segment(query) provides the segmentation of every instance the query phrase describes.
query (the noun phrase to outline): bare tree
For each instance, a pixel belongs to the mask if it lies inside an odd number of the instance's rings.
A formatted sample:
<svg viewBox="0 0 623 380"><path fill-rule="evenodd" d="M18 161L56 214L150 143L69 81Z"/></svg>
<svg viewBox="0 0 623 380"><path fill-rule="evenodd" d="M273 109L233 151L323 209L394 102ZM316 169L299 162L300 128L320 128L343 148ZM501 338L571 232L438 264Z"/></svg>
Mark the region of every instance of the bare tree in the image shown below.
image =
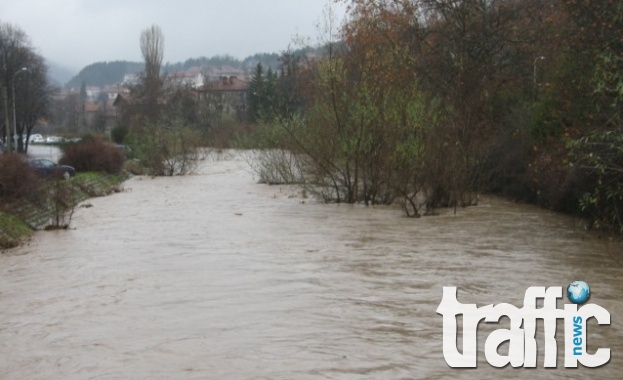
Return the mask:
<svg viewBox="0 0 623 380"><path fill-rule="evenodd" d="M64 129L71 133L77 133L80 119L80 103L79 94L74 93L70 93L66 96L62 97L52 97L50 101L51 102L49 119L51 122L60 126ZM52 90L52 92L58 92L61 90L57 88Z"/></svg>
<svg viewBox="0 0 623 380"><path fill-rule="evenodd" d="M156 25L153 25L149 28L144 30L141 35L140 42L141 50L145 63L145 75L147 79L160 78L160 72L163 58L164 46L164 37L160 28Z"/></svg>
<svg viewBox="0 0 623 380"><path fill-rule="evenodd" d="M161 95L163 85L163 81L160 75L164 49L164 37L160 28L156 25L152 25L150 28L146 29L141 33L140 42L141 51L145 62L145 70L143 80L138 89L138 95L144 99L140 103L143 109L143 115L147 116L152 121L157 119L159 114L158 110L159 98Z"/></svg>
<svg viewBox="0 0 623 380"><path fill-rule="evenodd" d="M16 129L18 137L18 145L17 147L19 152L26 152L28 147L28 140L33 128L39 120L50 115L52 96L56 90L48 84L47 75L48 69L43 57L33 52L30 52L26 64L27 71L23 74L15 77L15 85L16 123ZM22 143L26 139L26 144Z"/></svg>
<svg viewBox="0 0 623 380"><path fill-rule="evenodd" d="M5 132L4 137L9 139L9 144L12 144L13 124L12 122L13 118L12 107L13 102L12 89L16 73L27 64L28 57L32 50L30 43L25 33L19 28L8 23L0 23L0 85L3 91L4 107L4 128Z"/></svg>

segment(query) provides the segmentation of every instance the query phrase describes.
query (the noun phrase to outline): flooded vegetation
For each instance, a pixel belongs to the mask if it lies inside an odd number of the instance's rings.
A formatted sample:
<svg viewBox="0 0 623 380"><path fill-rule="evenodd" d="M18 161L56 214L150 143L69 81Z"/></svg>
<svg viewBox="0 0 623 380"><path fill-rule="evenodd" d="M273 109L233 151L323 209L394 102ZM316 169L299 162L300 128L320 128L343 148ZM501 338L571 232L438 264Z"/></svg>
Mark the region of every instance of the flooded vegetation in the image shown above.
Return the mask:
<svg viewBox="0 0 623 380"><path fill-rule="evenodd" d="M478 378L522 377L541 378L615 378L621 373L623 348L622 245L582 232L572 218L495 198L483 198L477 207L444 211L438 216L415 219L405 217L397 207L325 204L301 197L296 187L259 185L242 157L231 154L206 160L195 175L169 178L136 177L126 182L124 193L90 200L91 208L77 208L70 231L38 232L29 245L0 254L0 379L113 379L117 378L190 379L365 379L474 378L476 371L449 369L442 354L442 317L435 312L441 300L443 286L457 286L459 302L483 305L507 302L521 308L527 286L564 286L579 278L591 285L591 301L607 309L612 314L611 326L598 326L594 320L588 322L589 353L602 346L612 349L611 363L596 369L563 369L562 321L558 323L558 370L543 370L543 351L539 352L537 369L495 369L486 362L482 349L488 333L509 323L480 324Z"/></svg>
<svg viewBox="0 0 623 380"><path fill-rule="evenodd" d="M92 200L77 209L68 189L78 178L54 182L56 226L68 229L36 233L28 244L0 255L0 379L379 379L618 378L622 370L623 211L623 65L620 32L623 28L623 8L617 2L592 0L483 2L338 0L347 16L341 26L329 6L319 27L319 44L279 52L268 66L257 56L232 71L225 56L213 71L206 58L165 66L164 31L155 24L140 32L141 72L116 71L117 79L96 90L85 81L61 95L48 83L46 62L19 27L0 22L0 83L4 104L0 127L5 150L0 163L0 227L19 235L9 205L26 203L40 178L17 154L48 155L79 172L134 173L122 193ZM556 326L558 370L545 370L550 314L537 321L537 369L493 368L483 355L491 332L516 324L517 317L478 325L478 371L454 371L444 359L443 336L450 330L437 311L446 287L456 287L461 304L523 306L525 290L535 286L564 288L576 279L590 284L591 300L611 314L611 324L603 327L583 313L578 329L573 348L584 354L609 347L611 362L598 368L564 369L564 348L570 331L560 319ZM62 136L47 136L45 143L62 144L62 155L54 149L29 145L44 142L35 125L45 116ZM527 359L534 345L516 346L511 340L486 351ZM227 151L203 157L206 146L254 152ZM238 29L205 36L250 35ZM199 46L185 37L172 45ZM460 327L471 320L467 311L457 322ZM528 202L542 209L504 199Z"/></svg>

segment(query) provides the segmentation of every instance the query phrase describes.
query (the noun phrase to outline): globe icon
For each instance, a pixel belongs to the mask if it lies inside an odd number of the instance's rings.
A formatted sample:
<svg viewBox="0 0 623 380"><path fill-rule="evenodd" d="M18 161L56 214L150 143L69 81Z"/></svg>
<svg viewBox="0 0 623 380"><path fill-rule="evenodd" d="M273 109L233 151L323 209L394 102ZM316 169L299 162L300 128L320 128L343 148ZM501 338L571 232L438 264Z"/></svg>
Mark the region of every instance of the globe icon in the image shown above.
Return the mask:
<svg viewBox="0 0 623 380"><path fill-rule="evenodd" d="M586 282L582 281L572 281L567 288L567 296L570 301L575 304L580 304L585 303L589 299L590 295L590 287Z"/></svg>

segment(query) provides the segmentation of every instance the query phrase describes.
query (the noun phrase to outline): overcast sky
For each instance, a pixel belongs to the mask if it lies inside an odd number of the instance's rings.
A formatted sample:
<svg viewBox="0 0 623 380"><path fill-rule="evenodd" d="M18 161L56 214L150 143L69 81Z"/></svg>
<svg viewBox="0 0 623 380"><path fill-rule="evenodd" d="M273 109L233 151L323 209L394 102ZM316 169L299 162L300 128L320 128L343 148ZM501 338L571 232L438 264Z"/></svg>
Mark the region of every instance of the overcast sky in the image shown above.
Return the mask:
<svg viewBox="0 0 623 380"><path fill-rule="evenodd" d="M288 48L295 36L309 37L315 43L318 39L318 25L323 19L323 10L329 3L339 19L343 20L344 6L334 4L329 0L66 0L1 0L0 5L0 20L20 27L30 38L32 44L46 59L76 71L89 64L100 61L128 60L142 61L139 43L141 31L153 24L161 26L165 39L164 61L173 63L196 57L229 54L240 59L256 53L267 52L280 52Z"/></svg>

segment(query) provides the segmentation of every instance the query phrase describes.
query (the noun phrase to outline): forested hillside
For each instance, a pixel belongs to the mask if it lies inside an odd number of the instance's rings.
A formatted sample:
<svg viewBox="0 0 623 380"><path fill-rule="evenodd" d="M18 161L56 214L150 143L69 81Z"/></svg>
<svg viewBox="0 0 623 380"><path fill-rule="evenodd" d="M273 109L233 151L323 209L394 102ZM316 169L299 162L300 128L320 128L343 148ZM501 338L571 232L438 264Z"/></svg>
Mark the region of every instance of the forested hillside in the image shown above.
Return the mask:
<svg viewBox="0 0 623 380"><path fill-rule="evenodd" d="M111 62L98 62L87 66L77 75L67 83L66 87L71 88L80 88L83 82L89 86L103 86L113 84L121 83L125 74L137 73L143 70L143 63L124 61L115 61Z"/></svg>
<svg viewBox="0 0 623 380"><path fill-rule="evenodd" d="M194 67L205 68L212 68L216 69L231 68L242 70L247 73L252 73L258 63L262 64L263 67L275 70L280 66L280 54L274 53L258 53L241 60L229 55L219 55L208 57L190 58L183 62L164 64L162 68L163 73L168 73L187 70ZM77 75L66 84L66 88L80 88L83 82L88 86L103 86L121 83L125 74L133 74L142 72L145 64L141 62L117 61L110 62L98 62L87 66ZM308 47L295 50L294 54L300 55L316 53L319 53L321 49Z"/></svg>

